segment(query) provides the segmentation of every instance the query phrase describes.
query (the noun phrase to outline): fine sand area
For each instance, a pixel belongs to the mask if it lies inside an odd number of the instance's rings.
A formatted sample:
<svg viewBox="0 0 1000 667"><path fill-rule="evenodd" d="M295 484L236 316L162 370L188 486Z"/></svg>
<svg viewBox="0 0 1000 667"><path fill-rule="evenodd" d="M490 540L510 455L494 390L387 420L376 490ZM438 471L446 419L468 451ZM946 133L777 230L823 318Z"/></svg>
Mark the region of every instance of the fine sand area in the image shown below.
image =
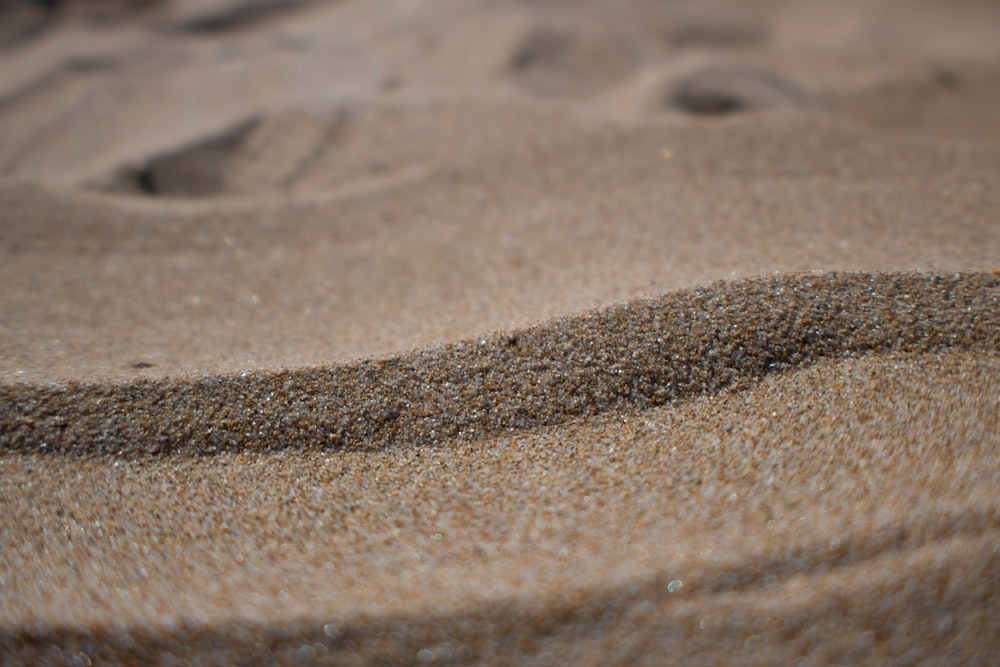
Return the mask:
<svg viewBox="0 0 1000 667"><path fill-rule="evenodd" d="M1000 5L990 0L619 0L247 0L0 3L0 664L997 665L1000 646Z"/></svg>

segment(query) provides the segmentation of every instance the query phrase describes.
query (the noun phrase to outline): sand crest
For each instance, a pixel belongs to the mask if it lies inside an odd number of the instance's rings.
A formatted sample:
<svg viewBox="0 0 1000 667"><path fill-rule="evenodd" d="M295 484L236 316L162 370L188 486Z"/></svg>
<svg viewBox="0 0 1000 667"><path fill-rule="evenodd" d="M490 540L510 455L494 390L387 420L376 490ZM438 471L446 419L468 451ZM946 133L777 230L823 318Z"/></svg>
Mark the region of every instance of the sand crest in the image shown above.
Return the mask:
<svg viewBox="0 0 1000 667"><path fill-rule="evenodd" d="M761 377L828 357L900 351L927 353L949 348L995 351L1000 347L1000 277L995 274L943 275L899 274L833 274L781 277L720 284L503 333L400 356L337 367L192 379L89 384L76 382L54 387L7 386L0 395L0 447L13 452L134 457L180 453L192 455L306 449L371 451L386 447L461 442L618 410L643 409L758 381Z"/></svg>

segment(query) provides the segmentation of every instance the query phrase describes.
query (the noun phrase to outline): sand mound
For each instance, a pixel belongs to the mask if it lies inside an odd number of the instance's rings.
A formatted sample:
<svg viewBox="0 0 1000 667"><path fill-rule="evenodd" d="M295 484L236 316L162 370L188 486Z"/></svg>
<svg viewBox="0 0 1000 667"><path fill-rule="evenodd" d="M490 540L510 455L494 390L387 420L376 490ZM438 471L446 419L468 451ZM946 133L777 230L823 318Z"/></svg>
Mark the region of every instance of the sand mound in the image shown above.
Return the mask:
<svg viewBox="0 0 1000 667"><path fill-rule="evenodd" d="M249 661L322 664L447 661L498 664L661 664L665 653L687 663L786 664L804 653L819 664L947 657L966 664L989 664L1000 597L996 555L1000 429L995 394L977 391L1000 380L997 353L949 349L931 354L891 353L822 361L714 395L638 412L621 412L474 442L367 452L296 452L119 460L7 455L0 497L9 514L0 533L5 603L0 648L15 659L70 661L76 656L130 663L192 659L215 664Z"/></svg>
<svg viewBox="0 0 1000 667"><path fill-rule="evenodd" d="M427 444L476 439L509 430L556 424L577 417L618 409L643 408L752 381L765 375L824 357L865 352L903 350L926 352L951 347L994 350L1000 347L1000 279L994 274L947 275L893 274L880 276L831 274L751 280L700 289L431 350L339 367L215 377L192 381L169 380L91 385L72 383L57 387L0 387L0 447L9 451L118 455L128 457L179 452L190 454L291 449L375 449L394 444Z"/></svg>

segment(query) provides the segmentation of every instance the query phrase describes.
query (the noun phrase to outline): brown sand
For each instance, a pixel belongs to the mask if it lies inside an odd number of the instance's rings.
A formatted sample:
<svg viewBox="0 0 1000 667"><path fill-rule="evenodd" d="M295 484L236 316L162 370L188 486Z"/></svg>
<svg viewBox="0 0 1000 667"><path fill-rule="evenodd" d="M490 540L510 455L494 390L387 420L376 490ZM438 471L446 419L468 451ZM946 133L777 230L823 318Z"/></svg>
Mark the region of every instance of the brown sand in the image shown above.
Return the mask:
<svg viewBox="0 0 1000 667"><path fill-rule="evenodd" d="M1000 107L1000 8L991 2L930 0L714 2L453 0L104 2L52 9L0 3L0 583L0 656L5 664L429 664L996 664L1000 653Z"/></svg>

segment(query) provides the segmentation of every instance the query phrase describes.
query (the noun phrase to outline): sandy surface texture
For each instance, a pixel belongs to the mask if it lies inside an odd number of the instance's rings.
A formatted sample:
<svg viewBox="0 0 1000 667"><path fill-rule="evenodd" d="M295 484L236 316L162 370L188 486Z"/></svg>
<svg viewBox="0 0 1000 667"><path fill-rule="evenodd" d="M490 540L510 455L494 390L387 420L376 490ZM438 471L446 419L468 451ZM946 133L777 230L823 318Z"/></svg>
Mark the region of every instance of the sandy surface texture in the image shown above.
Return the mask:
<svg viewBox="0 0 1000 667"><path fill-rule="evenodd" d="M0 2L0 526L0 664L610 664L993 665L1000 652L1000 86L1000 5L986 0L535 1L517 0L97 0L76 3Z"/></svg>

